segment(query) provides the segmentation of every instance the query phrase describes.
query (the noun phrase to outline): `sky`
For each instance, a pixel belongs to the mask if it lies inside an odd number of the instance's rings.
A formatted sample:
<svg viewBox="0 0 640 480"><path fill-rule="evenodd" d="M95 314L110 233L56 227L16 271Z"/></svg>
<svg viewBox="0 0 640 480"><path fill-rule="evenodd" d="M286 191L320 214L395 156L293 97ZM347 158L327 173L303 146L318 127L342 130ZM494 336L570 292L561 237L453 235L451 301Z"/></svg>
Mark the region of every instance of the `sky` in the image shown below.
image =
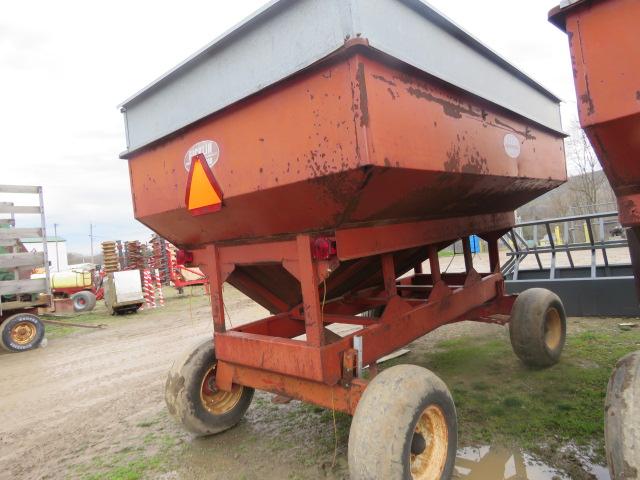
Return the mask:
<svg viewBox="0 0 640 480"><path fill-rule="evenodd" d="M68 251L89 254L91 247L88 226L93 225L96 253L102 240L147 240L151 232L133 218L127 163L117 157L125 148L124 125L117 105L266 3L262 0L183 0L179 1L113 0L106 2L31 0L27 2L3 2L0 8L0 184L43 185L48 233L53 234L53 223L57 224L58 235L68 240ZM562 108L565 130L569 130L577 115L567 36L547 22L547 13L559 0L429 0L431 5L564 100ZM17 222L26 227L29 220L18 216ZM0 201L8 200L0 194Z"/></svg>

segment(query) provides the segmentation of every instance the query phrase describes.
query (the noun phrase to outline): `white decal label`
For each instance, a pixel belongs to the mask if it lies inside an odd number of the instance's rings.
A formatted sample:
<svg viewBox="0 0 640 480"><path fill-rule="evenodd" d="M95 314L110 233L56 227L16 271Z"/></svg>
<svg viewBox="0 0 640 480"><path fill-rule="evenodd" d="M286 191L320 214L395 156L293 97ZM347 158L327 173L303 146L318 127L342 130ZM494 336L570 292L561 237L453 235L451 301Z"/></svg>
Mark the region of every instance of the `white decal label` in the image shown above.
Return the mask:
<svg viewBox="0 0 640 480"><path fill-rule="evenodd" d="M504 136L504 148L507 155L512 158L516 159L520 156L521 152L521 145L517 137L513 134L510 133Z"/></svg>
<svg viewBox="0 0 640 480"><path fill-rule="evenodd" d="M197 155L202 154L204 155L209 167L213 167L218 160L220 155L220 150L218 144L214 141L210 140L206 140L197 143L191 147L189 149L185 155L184 160L184 166L188 173L191 167L192 158Z"/></svg>

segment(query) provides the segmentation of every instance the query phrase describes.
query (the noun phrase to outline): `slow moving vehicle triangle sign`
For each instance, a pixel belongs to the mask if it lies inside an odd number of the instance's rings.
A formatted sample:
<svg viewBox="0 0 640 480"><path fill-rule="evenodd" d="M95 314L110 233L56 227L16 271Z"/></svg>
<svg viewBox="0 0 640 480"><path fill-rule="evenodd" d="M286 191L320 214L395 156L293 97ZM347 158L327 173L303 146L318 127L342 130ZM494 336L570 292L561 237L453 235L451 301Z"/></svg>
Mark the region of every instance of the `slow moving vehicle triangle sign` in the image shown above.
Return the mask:
<svg viewBox="0 0 640 480"><path fill-rule="evenodd" d="M195 216L216 212L222 209L223 197L222 191L215 179L203 153L192 157L191 167L188 176L185 201L188 211Z"/></svg>

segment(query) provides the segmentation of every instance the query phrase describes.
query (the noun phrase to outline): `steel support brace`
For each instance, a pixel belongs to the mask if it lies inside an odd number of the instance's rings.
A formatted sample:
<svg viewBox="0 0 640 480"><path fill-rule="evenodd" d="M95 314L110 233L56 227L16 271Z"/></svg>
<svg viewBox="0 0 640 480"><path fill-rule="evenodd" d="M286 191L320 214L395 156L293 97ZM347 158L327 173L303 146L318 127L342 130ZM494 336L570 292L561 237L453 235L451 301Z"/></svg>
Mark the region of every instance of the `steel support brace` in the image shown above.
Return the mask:
<svg viewBox="0 0 640 480"><path fill-rule="evenodd" d="M218 374L229 379L234 383L277 394L321 406L328 409L337 411L352 415L362 394L366 388L367 382L359 379L353 379L347 387L340 384L332 385L286 376L271 372L220 361L218 365Z"/></svg>
<svg viewBox="0 0 640 480"><path fill-rule="evenodd" d="M482 234L498 231L507 231L515 224L514 213L500 213L498 214L481 215L459 218L453 218L438 220L431 220L382 226L346 229L336 231L336 238L338 249L338 257L342 260L359 258L393 252L410 248L415 248L430 244L438 243L448 239L454 240L475 232L483 238Z"/></svg>
<svg viewBox="0 0 640 480"><path fill-rule="evenodd" d="M210 288L212 315L215 334L226 332L222 286L223 287L224 280L221 276L221 268L218 248L214 245L210 245L203 249L195 252L196 261L209 280Z"/></svg>
<svg viewBox="0 0 640 480"><path fill-rule="evenodd" d="M307 340L307 344L314 347L318 347L324 345L325 341L324 334L324 325L322 319L322 313L319 295L319 286L316 266L312 256L311 238L307 235L301 235L297 237L298 257L300 276Z"/></svg>
<svg viewBox="0 0 640 480"><path fill-rule="evenodd" d="M466 319L486 320L477 317L487 317L493 314L508 314L510 310L505 310L503 298L503 279L501 274L492 274L482 278L472 270L473 282L467 282L467 286L452 290L440 281L428 299L417 304L395 296L388 301L382 318L378 320L372 319L371 324L356 333L363 338L363 363L367 365L443 325ZM276 338L259 334L249 333L251 326L245 326L216 336L217 358L228 363L334 385L342 378L342 357L346 351L353 348L353 334L332 343L320 346L287 338ZM283 316L274 322L291 322L288 317ZM473 310L482 307L482 316ZM337 321L344 324L344 318L338 317Z"/></svg>

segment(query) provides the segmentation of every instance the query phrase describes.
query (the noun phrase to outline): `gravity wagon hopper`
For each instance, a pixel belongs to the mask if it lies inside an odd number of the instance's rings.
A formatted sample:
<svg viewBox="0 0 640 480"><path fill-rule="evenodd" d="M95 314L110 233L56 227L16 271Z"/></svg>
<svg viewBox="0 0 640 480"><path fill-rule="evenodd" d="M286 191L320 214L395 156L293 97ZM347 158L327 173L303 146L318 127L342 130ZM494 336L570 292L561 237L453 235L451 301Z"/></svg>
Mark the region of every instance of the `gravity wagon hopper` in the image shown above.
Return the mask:
<svg viewBox="0 0 640 480"><path fill-rule="evenodd" d="M525 364L542 368L557 363L565 340L565 313L561 302L553 293L535 288L517 296L505 294L497 241L514 223L513 210L567 180L558 99L427 5L416 0L280 0L272 3L122 104L127 130L127 151L136 218L182 250L182 258L200 267L210 280L214 337L175 363L166 383L168 409L194 434L216 434L239 423L257 388L353 415L348 452L351 479L447 479L453 472L457 441L455 402L444 383L425 368L404 365L378 372L375 361L443 325L466 320L509 325L514 351ZM270 317L234 328L226 324L221 285L227 282L272 312ZM462 238L466 272L441 272L437 252ZM475 269L468 238L474 233L488 242L489 265L484 272ZM354 333L340 337L327 328L334 323L362 326Z"/></svg>

